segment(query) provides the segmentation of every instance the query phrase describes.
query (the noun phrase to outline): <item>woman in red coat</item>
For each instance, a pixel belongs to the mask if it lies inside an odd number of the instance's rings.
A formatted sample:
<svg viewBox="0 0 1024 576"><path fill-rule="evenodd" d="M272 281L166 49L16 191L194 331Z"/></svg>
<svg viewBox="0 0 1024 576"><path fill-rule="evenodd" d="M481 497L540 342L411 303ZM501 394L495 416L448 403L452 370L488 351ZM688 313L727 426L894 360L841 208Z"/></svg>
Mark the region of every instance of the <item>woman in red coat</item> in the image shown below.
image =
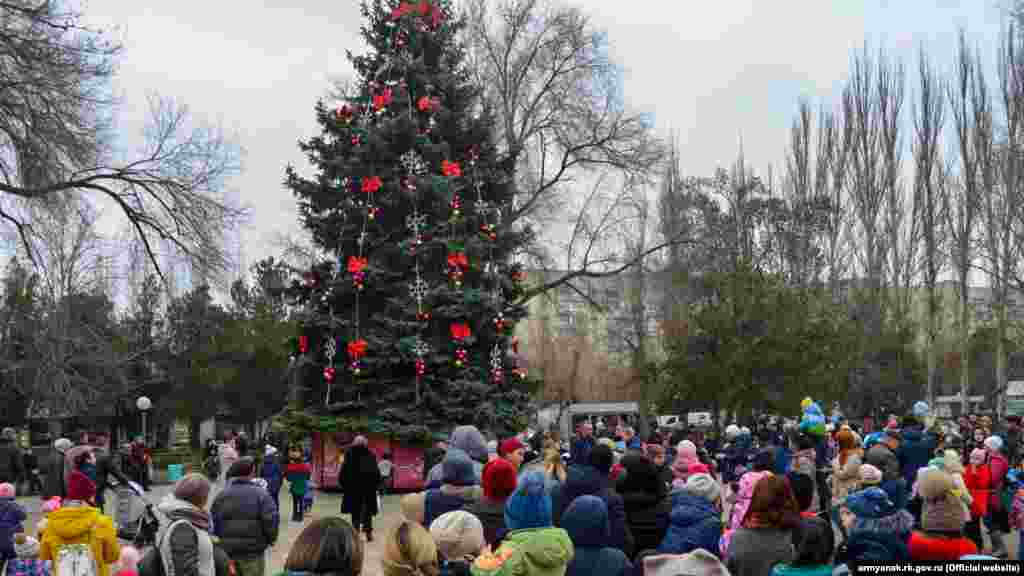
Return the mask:
<svg viewBox="0 0 1024 576"><path fill-rule="evenodd" d="M990 470L987 464L987 455L985 449L977 448L970 453L969 463L963 474L965 485L970 492L972 500L970 521L966 523L964 529L965 535L969 538L982 550L983 544L981 529L981 521L988 513L988 503L991 492L991 481Z"/></svg>

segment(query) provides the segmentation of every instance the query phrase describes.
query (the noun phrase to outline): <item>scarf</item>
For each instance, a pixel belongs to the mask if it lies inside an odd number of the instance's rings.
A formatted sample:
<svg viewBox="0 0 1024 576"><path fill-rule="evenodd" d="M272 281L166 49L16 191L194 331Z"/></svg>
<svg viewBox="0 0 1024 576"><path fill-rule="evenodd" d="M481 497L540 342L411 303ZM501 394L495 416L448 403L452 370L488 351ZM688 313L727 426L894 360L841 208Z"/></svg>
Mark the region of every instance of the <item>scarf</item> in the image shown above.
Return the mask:
<svg viewBox="0 0 1024 576"><path fill-rule="evenodd" d="M209 532L211 523L209 514L205 511L196 507L190 503L171 497L163 502L158 508L169 520L172 523L178 520L185 520L191 523L194 527Z"/></svg>

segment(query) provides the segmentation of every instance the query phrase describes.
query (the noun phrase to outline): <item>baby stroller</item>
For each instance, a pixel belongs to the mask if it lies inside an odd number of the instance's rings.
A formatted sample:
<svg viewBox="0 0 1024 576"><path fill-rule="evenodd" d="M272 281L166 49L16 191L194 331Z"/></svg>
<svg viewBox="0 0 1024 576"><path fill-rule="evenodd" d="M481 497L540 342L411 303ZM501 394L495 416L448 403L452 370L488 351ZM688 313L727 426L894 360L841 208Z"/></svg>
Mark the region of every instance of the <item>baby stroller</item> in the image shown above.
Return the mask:
<svg viewBox="0 0 1024 576"><path fill-rule="evenodd" d="M134 482L127 484L121 484L116 487L117 503L116 518L118 539L127 541L140 550L155 543L160 524L153 505L143 495L144 491L142 487Z"/></svg>

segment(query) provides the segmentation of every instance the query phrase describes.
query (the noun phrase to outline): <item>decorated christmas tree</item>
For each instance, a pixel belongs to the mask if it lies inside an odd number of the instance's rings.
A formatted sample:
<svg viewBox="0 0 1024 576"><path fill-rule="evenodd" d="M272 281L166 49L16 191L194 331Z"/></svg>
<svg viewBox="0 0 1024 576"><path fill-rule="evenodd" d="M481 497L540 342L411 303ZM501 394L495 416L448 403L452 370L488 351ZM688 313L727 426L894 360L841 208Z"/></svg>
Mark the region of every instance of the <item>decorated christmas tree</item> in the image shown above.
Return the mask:
<svg viewBox="0 0 1024 576"><path fill-rule="evenodd" d="M524 426L531 383L519 362L514 327L527 313L522 303L524 272L512 261L516 248L529 240L530 230L510 226L514 175L503 163L493 144L491 121L472 82L456 35L461 25L447 0L415 3L378 0L361 8L367 21L361 33L370 48L365 55L349 56L359 80L351 95L335 107L319 102L315 108L321 134L299 144L317 171L314 178L304 178L289 166L286 183L298 199L302 223L332 260L316 265L291 291L306 310L295 346L303 362L307 412L318 406L346 427L407 437L421 437L467 423L503 434Z"/></svg>

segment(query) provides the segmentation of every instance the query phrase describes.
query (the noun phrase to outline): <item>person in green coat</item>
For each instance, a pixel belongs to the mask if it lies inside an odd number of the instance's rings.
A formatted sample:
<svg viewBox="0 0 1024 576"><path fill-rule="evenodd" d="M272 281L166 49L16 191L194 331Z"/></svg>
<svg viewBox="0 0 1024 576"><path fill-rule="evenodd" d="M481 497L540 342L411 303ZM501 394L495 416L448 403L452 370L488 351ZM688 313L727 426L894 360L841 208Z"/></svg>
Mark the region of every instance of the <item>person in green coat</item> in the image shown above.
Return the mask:
<svg viewBox="0 0 1024 576"><path fill-rule="evenodd" d="M293 504L293 511L292 522L302 522L304 510L303 502L311 475L311 467L303 461L301 452L295 451L290 451L290 461L285 472L285 476L289 483Z"/></svg>

